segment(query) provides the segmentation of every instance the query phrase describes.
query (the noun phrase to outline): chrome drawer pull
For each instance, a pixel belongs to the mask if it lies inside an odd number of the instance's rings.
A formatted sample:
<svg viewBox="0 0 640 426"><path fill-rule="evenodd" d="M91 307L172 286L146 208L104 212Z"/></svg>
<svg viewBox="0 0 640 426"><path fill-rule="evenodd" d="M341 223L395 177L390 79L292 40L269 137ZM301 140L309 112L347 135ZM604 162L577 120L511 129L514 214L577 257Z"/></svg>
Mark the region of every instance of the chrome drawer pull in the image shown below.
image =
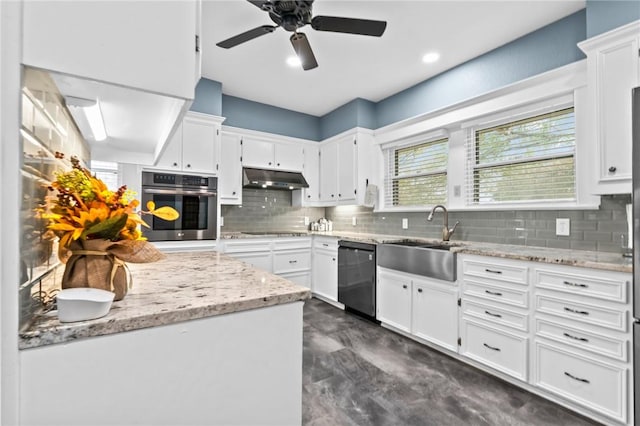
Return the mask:
<svg viewBox="0 0 640 426"><path fill-rule="evenodd" d="M498 292L494 292L487 290L485 290L485 293L492 295L498 296L502 296L502 293Z"/></svg>
<svg viewBox="0 0 640 426"><path fill-rule="evenodd" d="M581 378L574 376L571 374L567 372L564 372L564 374L574 380L589 384L590 382L589 380Z"/></svg>
<svg viewBox="0 0 640 426"><path fill-rule="evenodd" d="M486 272L491 273L498 274L502 274L502 271L499 270L485 269Z"/></svg>
<svg viewBox="0 0 640 426"><path fill-rule="evenodd" d="M486 310L485 309L485 314L495 317L500 318L502 318L502 315L498 314L495 314L490 312Z"/></svg>
<svg viewBox="0 0 640 426"><path fill-rule="evenodd" d="M297 260L290 260L289 262L290 264L294 264L297 263Z"/></svg>
<svg viewBox="0 0 640 426"><path fill-rule="evenodd" d="M589 315L589 312L585 311L581 311L573 309L568 307L564 307L564 310L568 312L570 312L576 314L585 315Z"/></svg>
<svg viewBox="0 0 640 426"><path fill-rule="evenodd" d="M483 343L484 346L489 349L500 352L501 350L500 348L494 347L491 346L485 343Z"/></svg>
<svg viewBox="0 0 640 426"><path fill-rule="evenodd" d="M576 283L567 281L563 281L563 284L574 287L587 288L588 288L588 285L580 283Z"/></svg>
<svg viewBox="0 0 640 426"><path fill-rule="evenodd" d="M587 338L579 337L574 336L565 332L566 333L562 333L568 338L570 338L578 341L585 342L589 342L589 340Z"/></svg>
<svg viewBox="0 0 640 426"><path fill-rule="evenodd" d="M323 243L321 244L325 247L329 247L329 244Z"/></svg>

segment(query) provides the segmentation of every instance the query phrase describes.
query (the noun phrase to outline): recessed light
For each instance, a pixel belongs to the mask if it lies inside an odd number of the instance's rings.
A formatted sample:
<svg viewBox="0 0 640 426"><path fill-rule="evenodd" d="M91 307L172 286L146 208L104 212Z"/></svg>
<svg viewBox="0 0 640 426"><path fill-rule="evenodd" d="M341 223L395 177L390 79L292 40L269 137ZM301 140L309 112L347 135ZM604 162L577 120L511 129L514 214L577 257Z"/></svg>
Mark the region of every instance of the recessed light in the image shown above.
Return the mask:
<svg viewBox="0 0 640 426"><path fill-rule="evenodd" d="M423 56L422 61L425 63L433 63L439 60L440 56L440 54L436 52L429 52Z"/></svg>
<svg viewBox="0 0 640 426"><path fill-rule="evenodd" d="M301 62L299 58L300 57L293 55L295 56L289 56L286 61L289 66L294 67L299 67L301 66Z"/></svg>

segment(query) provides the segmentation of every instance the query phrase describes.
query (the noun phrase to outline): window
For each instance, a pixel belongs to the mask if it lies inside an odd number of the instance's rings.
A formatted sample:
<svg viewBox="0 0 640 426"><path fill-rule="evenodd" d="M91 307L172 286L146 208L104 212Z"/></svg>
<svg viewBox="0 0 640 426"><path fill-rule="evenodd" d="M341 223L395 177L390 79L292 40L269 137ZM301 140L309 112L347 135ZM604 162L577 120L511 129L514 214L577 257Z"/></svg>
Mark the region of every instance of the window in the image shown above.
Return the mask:
<svg viewBox="0 0 640 426"><path fill-rule="evenodd" d="M115 191L119 188L118 181L118 164L114 162L95 161L91 161L91 170L94 175L105 183L110 190Z"/></svg>
<svg viewBox="0 0 640 426"><path fill-rule="evenodd" d="M385 205L390 207L423 206L427 205L444 204L447 200L447 178L448 138L398 148L389 148L385 151L387 166L385 186Z"/></svg>
<svg viewBox="0 0 640 426"><path fill-rule="evenodd" d="M575 120L573 108L568 108L488 128L472 131L468 146L467 204L478 205L530 202L561 201L576 201L575 174Z"/></svg>

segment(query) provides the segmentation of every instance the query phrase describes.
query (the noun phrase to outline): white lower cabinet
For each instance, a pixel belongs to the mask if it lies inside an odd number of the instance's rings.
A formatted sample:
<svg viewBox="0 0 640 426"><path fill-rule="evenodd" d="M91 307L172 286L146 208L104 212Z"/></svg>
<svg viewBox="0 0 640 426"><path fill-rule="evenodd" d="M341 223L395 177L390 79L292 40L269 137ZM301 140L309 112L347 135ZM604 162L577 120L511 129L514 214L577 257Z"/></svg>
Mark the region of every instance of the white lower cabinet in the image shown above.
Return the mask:
<svg viewBox="0 0 640 426"><path fill-rule="evenodd" d="M338 294L337 277L338 273L337 266L337 251L314 249L313 257L312 278L312 292L333 302L337 302L338 298Z"/></svg>
<svg viewBox="0 0 640 426"><path fill-rule="evenodd" d="M261 252L239 253L234 253L230 255L239 260L241 260L259 269L263 270L267 272L272 272L272 256L270 251L268 252Z"/></svg>
<svg viewBox="0 0 640 426"><path fill-rule="evenodd" d="M557 346L537 341L535 345L535 357L537 361L534 376L534 385L572 401L598 411L619 421L626 422L627 416L627 387L628 373L626 369L585 356L577 352L562 349Z"/></svg>
<svg viewBox="0 0 640 426"><path fill-rule="evenodd" d="M377 319L383 324L423 340L452 351L457 352L458 327L458 290L454 283L424 277L378 267L377 288Z"/></svg>
<svg viewBox="0 0 640 426"><path fill-rule="evenodd" d="M377 319L383 323L408 333L411 333L412 282L411 278L406 275L389 271L382 268L378 268L377 303Z"/></svg>
<svg viewBox="0 0 640 426"><path fill-rule="evenodd" d="M527 381L528 351L528 338L496 328L491 327L472 320L464 319L462 323L460 354L485 364L497 370L524 381Z"/></svg>
<svg viewBox="0 0 640 426"><path fill-rule="evenodd" d="M458 320L458 311L457 307L458 289L449 283L443 284L437 280L421 279L414 279L413 283L412 310L412 331L416 336L453 351L457 352Z"/></svg>

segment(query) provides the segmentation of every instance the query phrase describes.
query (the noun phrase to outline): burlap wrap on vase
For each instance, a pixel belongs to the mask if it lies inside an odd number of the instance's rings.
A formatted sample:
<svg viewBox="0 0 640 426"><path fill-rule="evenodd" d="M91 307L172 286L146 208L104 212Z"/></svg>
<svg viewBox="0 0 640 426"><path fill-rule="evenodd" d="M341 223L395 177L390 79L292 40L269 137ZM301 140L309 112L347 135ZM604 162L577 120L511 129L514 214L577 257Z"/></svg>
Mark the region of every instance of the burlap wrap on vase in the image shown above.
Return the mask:
<svg viewBox="0 0 640 426"><path fill-rule="evenodd" d="M69 250L71 255L67 261L62 280L62 288L90 287L115 292L115 301L122 300L133 283L125 262L138 263L145 263L157 261L165 258L164 254L157 250L154 245L145 241L124 240L116 241L97 239L95 240L77 240L70 243Z"/></svg>

